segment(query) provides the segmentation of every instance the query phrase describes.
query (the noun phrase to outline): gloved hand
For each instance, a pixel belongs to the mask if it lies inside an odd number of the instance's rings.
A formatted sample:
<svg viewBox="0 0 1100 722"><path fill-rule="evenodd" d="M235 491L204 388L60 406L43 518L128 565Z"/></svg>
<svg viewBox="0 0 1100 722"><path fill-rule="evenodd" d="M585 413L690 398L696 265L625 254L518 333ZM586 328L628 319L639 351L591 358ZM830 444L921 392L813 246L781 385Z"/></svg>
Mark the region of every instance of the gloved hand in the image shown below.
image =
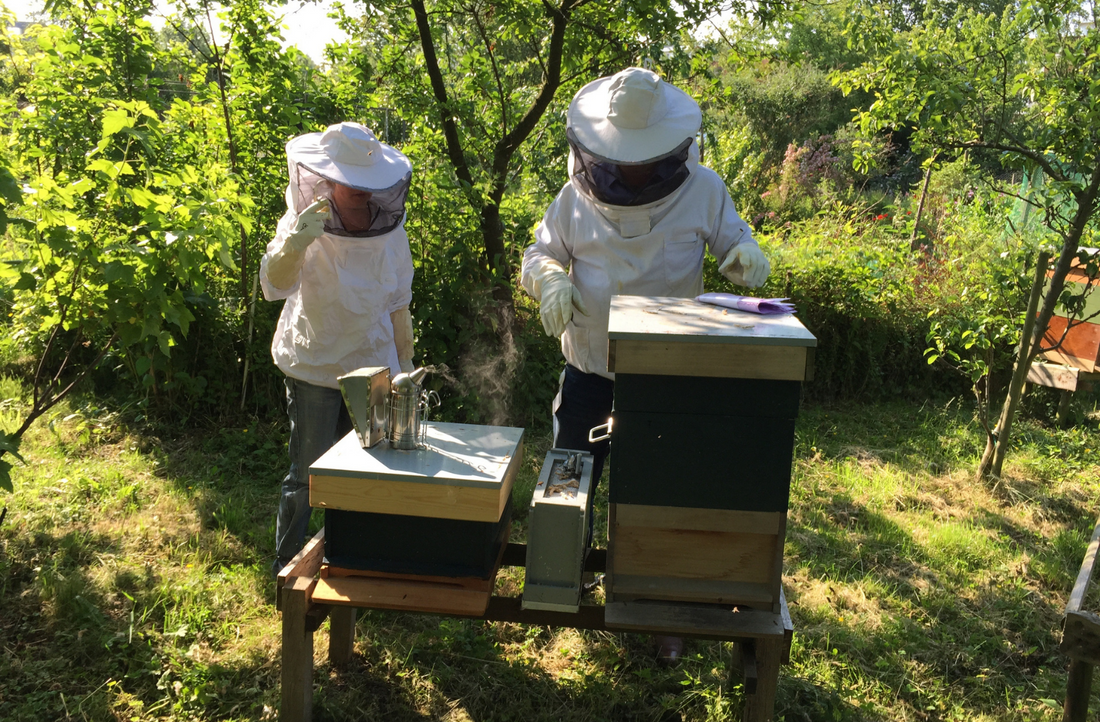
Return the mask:
<svg viewBox="0 0 1100 722"><path fill-rule="evenodd" d="M411 313L408 306L395 311L390 315L394 333L394 338L398 356L400 371L407 373L416 369L412 360L414 353L414 337Z"/></svg>
<svg viewBox="0 0 1100 722"><path fill-rule="evenodd" d="M575 311L588 317L589 313L579 292L573 284L564 268L560 264L553 261L546 261L531 272L534 294L540 302L540 314L544 330L548 336L558 338L563 334Z"/></svg>
<svg viewBox="0 0 1100 722"><path fill-rule="evenodd" d="M290 232L285 241L286 245L295 251L299 252L303 251L324 232L324 222L331 216L329 200L321 199L316 201L302 211L298 216L295 228Z"/></svg>
<svg viewBox="0 0 1100 722"><path fill-rule="evenodd" d="M770 273L770 264L756 243L741 243L730 250L719 266L719 271L724 276L736 284L754 288L762 286Z"/></svg>

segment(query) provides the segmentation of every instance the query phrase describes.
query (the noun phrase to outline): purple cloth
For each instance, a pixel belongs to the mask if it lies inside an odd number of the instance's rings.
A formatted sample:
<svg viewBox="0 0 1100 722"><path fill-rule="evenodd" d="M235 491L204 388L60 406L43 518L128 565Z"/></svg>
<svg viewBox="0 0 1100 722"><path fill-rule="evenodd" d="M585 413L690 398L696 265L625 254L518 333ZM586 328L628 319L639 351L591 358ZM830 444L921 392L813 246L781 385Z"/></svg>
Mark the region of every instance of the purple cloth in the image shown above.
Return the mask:
<svg viewBox="0 0 1100 722"><path fill-rule="evenodd" d="M777 298L767 299L742 296L726 293L715 293L706 293L696 297L695 300L700 302L762 315L785 314L795 312L795 307L785 298Z"/></svg>

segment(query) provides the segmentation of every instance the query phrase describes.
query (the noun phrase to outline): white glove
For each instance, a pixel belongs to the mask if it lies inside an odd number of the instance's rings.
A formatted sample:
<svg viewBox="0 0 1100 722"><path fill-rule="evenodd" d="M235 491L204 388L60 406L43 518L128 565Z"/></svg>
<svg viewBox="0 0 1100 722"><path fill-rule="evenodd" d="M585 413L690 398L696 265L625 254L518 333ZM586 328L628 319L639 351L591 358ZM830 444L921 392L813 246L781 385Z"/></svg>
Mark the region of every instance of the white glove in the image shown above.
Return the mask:
<svg viewBox="0 0 1100 722"><path fill-rule="evenodd" d="M408 307L404 307L393 312L390 316L393 327L394 338L398 356L400 371L407 373L413 371L415 366L412 360L414 353L414 337L411 313Z"/></svg>
<svg viewBox="0 0 1100 722"><path fill-rule="evenodd" d="M298 214L296 226L288 235L285 242L287 246L298 252L303 251L324 232L324 223L331 215L328 201L320 198Z"/></svg>
<svg viewBox="0 0 1100 722"><path fill-rule="evenodd" d="M540 302L540 315L546 335L557 338L563 334L575 311L587 316L589 312L584 303L579 292L573 284L563 266L555 261L543 261L539 266L531 271L532 289L535 296Z"/></svg>
<svg viewBox="0 0 1100 722"><path fill-rule="evenodd" d="M733 283L751 288L762 287L770 272L770 264L756 243L741 243L730 250L719 266L719 272Z"/></svg>
<svg viewBox="0 0 1100 722"><path fill-rule="evenodd" d="M324 232L324 222L330 214L328 201L323 199L313 203L298 215L295 226L285 238L282 246L273 253L265 255L261 265L269 283L274 287L280 289L290 289L297 281L304 262L305 249Z"/></svg>

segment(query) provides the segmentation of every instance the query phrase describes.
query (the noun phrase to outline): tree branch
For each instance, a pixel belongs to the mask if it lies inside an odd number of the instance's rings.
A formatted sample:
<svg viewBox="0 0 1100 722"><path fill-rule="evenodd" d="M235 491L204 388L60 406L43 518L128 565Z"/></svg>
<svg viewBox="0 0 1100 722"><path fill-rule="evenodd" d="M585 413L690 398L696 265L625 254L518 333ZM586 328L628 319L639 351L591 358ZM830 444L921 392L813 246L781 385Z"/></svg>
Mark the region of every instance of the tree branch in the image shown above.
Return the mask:
<svg viewBox="0 0 1100 722"><path fill-rule="evenodd" d="M498 142L494 151L493 172L495 179L503 179L507 172L507 167L512 155L533 130L549 105L561 83L561 70L565 33L569 20L569 15L576 3L572 0L562 0L561 6L552 11L552 27L546 65L547 71L538 95L530 108L517 125Z"/></svg>
<svg viewBox="0 0 1100 722"><path fill-rule="evenodd" d="M1030 159L1040 166L1048 175L1056 180L1063 181L1067 180L1063 173L1053 165L1045 155L1031 149L1017 145L1008 145L980 140L955 142L945 141L940 143L945 148L968 149L985 149L1016 153Z"/></svg>
<svg viewBox="0 0 1100 722"><path fill-rule="evenodd" d="M508 107L498 67L492 46L487 36L478 11L477 6L472 6L470 10L480 37L486 49L498 90L498 95L501 108L502 134L507 135L508 131Z"/></svg>
<svg viewBox="0 0 1100 722"><path fill-rule="evenodd" d="M470 201L475 207L480 208L481 202L474 190L474 184L458 132L445 84L440 68L434 42L428 22L428 15L423 0L411 0L410 5L413 10L429 79L442 122L448 157Z"/></svg>

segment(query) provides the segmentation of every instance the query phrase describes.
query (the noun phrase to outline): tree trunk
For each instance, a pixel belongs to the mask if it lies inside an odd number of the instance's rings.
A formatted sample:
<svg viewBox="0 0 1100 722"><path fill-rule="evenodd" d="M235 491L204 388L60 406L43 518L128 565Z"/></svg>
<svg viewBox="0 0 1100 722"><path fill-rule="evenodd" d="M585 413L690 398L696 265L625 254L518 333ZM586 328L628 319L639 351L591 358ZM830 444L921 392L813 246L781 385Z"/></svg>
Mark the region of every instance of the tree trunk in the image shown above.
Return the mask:
<svg viewBox="0 0 1100 722"><path fill-rule="evenodd" d="M911 250L918 250L919 226L922 217L929 185L934 163L939 154L934 154L930 160L925 175L916 215L914 222L914 226L910 241Z"/></svg>
<svg viewBox="0 0 1100 722"><path fill-rule="evenodd" d="M987 444L980 463L978 473L979 479L990 475L999 478L1015 412L1022 395L1032 357L1032 341L1036 325L1036 313L1042 293L1050 257L1048 253L1040 252L1036 266L1035 275L1017 353L1017 358L1007 395L997 424L987 438Z"/></svg>
<svg viewBox="0 0 1100 722"><path fill-rule="evenodd" d="M509 131L506 122L507 115L502 104L502 136L495 146L492 160L490 180L492 191L488 200L480 198L474 189L475 183L465 153L439 61L424 0L411 0L410 5L413 11L426 67L435 103L439 110L448 157L472 207L478 212L484 247L486 269L491 277L494 299L507 305L510 311L514 311L511 289L513 270L507 257L502 223L500 219L500 205L505 191L512 158L536 126L548 107L561 83L561 67L565 33L575 0L562 0L559 7L546 6L552 25L549 41L545 75L537 96L522 118Z"/></svg>
<svg viewBox="0 0 1100 722"><path fill-rule="evenodd" d="M493 297L497 302L505 304L514 312L514 304L511 293L511 283L514 273L506 253L502 223L500 217L500 206L496 203L486 203L481 207L480 224L485 248L487 268L491 276Z"/></svg>
<svg viewBox="0 0 1100 722"><path fill-rule="evenodd" d="M1065 284L1065 280L1077 255L1081 238L1096 212L1096 203L1100 188L1100 166L1094 170L1088 187L1073 194L1077 205L1077 211L1071 226L1065 235L1058 261L1050 279L1050 286L1037 317L1035 311L1043 286L1046 266L1049 262L1049 254L1041 253L1029 302L1028 313L1008 394L1003 405L999 423L987 441L987 446L979 466L978 477L1000 476L1010 437L1012 422L1024 387L1031 362L1041 349L1043 339Z"/></svg>

